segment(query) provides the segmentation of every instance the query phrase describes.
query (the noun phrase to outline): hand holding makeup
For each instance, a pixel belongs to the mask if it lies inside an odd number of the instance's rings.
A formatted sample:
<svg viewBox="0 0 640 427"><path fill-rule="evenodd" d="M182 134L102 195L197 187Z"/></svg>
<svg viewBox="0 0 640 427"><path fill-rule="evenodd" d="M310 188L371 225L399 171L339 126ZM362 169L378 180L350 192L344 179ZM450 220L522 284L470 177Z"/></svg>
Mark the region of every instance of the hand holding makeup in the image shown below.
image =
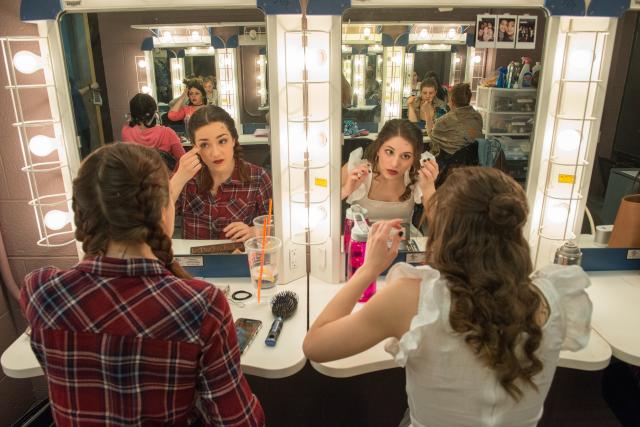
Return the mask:
<svg viewBox="0 0 640 427"><path fill-rule="evenodd" d="M346 181L343 186L343 194L349 195L362 184L367 177L371 171L370 170L370 166L368 162L363 163L350 171Z"/></svg>
<svg viewBox="0 0 640 427"><path fill-rule="evenodd" d="M390 266L397 256L399 246L401 239L400 232L402 229L402 219L395 219L388 221L378 221L373 224L370 230L366 248L364 265L360 268L365 268L373 275L377 276Z"/></svg>
<svg viewBox="0 0 640 427"><path fill-rule="evenodd" d="M421 159L421 167L418 172L418 184L423 194L429 196L436 192L435 186L435 182L437 178L439 172L439 168L437 163L434 159L431 158L427 159Z"/></svg>
<svg viewBox="0 0 640 427"><path fill-rule="evenodd" d="M198 154L199 152L199 147L195 146L193 148L180 158L178 168L175 174L181 181L185 183L195 176L199 172L202 167L202 163L200 158Z"/></svg>

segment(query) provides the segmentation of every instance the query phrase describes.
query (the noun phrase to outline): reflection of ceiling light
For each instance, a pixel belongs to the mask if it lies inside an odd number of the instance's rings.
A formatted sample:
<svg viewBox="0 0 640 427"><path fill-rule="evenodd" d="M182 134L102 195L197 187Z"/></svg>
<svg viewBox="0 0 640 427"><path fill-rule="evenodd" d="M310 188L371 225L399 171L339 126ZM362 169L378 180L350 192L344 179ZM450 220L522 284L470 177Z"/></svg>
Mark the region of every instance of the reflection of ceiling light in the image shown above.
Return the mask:
<svg viewBox="0 0 640 427"><path fill-rule="evenodd" d="M191 52L196 52L197 50L195 46L194 46L190 48Z"/></svg>
<svg viewBox="0 0 640 427"><path fill-rule="evenodd" d="M175 85L179 85L183 82L179 79L174 79L174 83Z"/></svg>
<svg viewBox="0 0 640 427"><path fill-rule="evenodd" d="M149 86L145 85L144 84L141 88L141 92L145 94L150 94L151 92L151 88Z"/></svg>
<svg viewBox="0 0 640 427"><path fill-rule="evenodd" d="M24 74L31 74L43 67L42 61L41 57L29 51L22 50L16 53L13 58L13 64L16 69L20 72Z"/></svg>
<svg viewBox="0 0 640 427"><path fill-rule="evenodd" d="M452 29L449 29L447 34L447 38L452 39L456 36L456 30L454 28L450 28Z"/></svg>
<svg viewBox="0 0 640 427"><path fill-rule="evenodd" d="M172 35L171 32L167 31L164 31L162 34L161 38L160 36L160 41L163 43L170 43L172 39Z"/></svg>
<svg viewBox="0 0 640 427"><path fill-rule="evenodd" d="M146 60L142 59L140 59L137 63L138 67L141 69L147 68L146 67L147 65Z"/></svg>
<svg viewBox="0 0 640 427"><path fill-rule="evenodd" d="M472 59L473 61L473 63L478 64L481 62L482 58L478 55L474 55Z"/></svg>
<svg viewBox="0 0 640 427"><path fill-rule="evenodd" d="M199 32L200 31L195 30L193 31L192 31L190 35L190 39L193 41L201 41L201 36Z"/></svg>
<svg viewBox="0 0 640 427"><path fill-rule="evenodd" d="M428 35L428 33L426 29L422 29L419 33L419 38L422 39L426 39Z"/></svg>
<svg viewBox="0 0 640 427"><path fill-rule="evenodd" d="M363 32L363 34L365 38L369 38L371 34L371 28L369 27L364 27Z"/></svg>
<svg viewBox="0 0 640 427"><path fill-rule="evenodd" d="M457 65L458 64L461 62L461 58L459 57L455 57L454 61Z"/></svg>

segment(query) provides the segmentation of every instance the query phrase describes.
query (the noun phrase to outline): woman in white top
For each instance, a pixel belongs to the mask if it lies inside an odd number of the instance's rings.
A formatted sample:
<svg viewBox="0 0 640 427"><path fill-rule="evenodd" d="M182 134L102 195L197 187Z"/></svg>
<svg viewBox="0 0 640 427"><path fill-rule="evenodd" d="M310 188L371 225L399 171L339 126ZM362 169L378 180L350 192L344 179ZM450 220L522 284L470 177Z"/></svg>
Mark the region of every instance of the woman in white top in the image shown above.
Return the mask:
<svg viewBox="0 0 640 427"><path fill-rule="evenodd" d="M551 265L533 274L528 244L522 233L528 211L524 191L513 179L493 168L468 167L455 169L431 199L426 210L428 225L428 266L414 267L403 263L395 265L388 273L385 287L357 311L352 311L361 293L395 258L399 242L397 233L390 237L391 229L398 226L399 220L378 222L371 229L364 263L318 317L305 338L303 351L311 361L325 362L357 354L390 337L386 347L399 365L406 367L406 387L412 426L535 426L542 415L544 401L552 381L561 350L578 350L588 343L592 305L584 289L589 285L588 277L580 268Z"/></svg>
<svg viewBox="0 0 640 427"><path fill-rule="evenodd" d="M424 161L433 158L428 152L421 155L422 135L419 129L407 120L401 119L393 119L386 122L371 147L366 148L370 158L363 158L363 148L358 148L351 153L348 162L342 169L342 180L341 197L351 204L356 203L368 210L369 218L373 221L400 218L407 222L411 222L415 203L425 203L434 190L429 185L426 174L437 173L437 164L433 161Z"/></svg>

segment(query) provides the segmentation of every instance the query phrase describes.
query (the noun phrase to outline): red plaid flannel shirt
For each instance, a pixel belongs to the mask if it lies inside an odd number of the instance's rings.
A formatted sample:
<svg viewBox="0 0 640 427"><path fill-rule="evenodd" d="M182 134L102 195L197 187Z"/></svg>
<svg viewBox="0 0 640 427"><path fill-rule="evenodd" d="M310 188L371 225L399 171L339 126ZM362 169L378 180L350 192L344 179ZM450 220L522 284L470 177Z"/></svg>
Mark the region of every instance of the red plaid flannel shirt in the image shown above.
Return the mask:
<svg viewBox="0 0 640 427"><path fill-rule="evenodd" d="M50 399L56 426L152 426L161 425L186 426L199 419L207 426L263 426L265 421L262 407L251 391L240 367L240 356L234 324L226 298L215 286L202 281L177 279L158 261L146 259L120 259L98 257L86 259L67 271L47 266L28 274L21 292L21 305L32 329L31 345L47 376Z"/></svg>
<svg viewBox="0 0 640 427"><path fill-rule="evenodd" d="M240 180L237 166L231 177L220 185L215 196L209 191L199 194L195 178L187 182L176 204L176 213L183 214L183 239L226 239L223 229L232 222L243 222L251 226L254 218L268 213L268 202L272 195L272 180L264 169L248 162L244 162L249 175L249 180L244 182Z"/></svg>

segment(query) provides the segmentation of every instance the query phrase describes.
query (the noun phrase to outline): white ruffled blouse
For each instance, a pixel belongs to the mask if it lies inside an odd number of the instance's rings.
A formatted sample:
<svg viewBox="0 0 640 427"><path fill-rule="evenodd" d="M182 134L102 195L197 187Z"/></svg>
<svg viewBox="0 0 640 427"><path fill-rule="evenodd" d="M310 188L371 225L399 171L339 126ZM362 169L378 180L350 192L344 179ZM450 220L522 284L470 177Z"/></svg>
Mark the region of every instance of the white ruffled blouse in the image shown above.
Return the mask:
<svg viewBox="0 0 640 427"><path fill-rule="evenodd" d="M576 351L586 346L589 339L592 304L585 290L590 284L589 278L580 267L552 265L543 268L534 274L532 280L548 301L550 312L549 317L543 328L543 338L537 354L543 364L543 370L532 379L539 389L515 382L525 394L519 402L514 401L498 382L493 370L483 365L464 341L464 335L453 331L449 323L451 299L447 283L438 271L426 266L414 267L405 263L398 263L390 270L386 279L387 284L398 278L421 279L419 310L412 320L409 330L401 338L388 341L385 349L393 355L397 364L406 368L406 388L413 427L458 426L535 426L542 416L544 400L551 385L561 350Z"/></svg>
<svg viewBox="0 0 640 427"><path fill-rule="evenodd" d="M413 215L414 204L422 204L422 192L417 183L412 185L412 196L404 201L393 202L381 201L369 199L368 195L372 185L373 174L369 174L362 184L357 188L347 197L346 201L349 205L356 203L367 209L369 218L373 221L400 218L410 223ZM362 163L363 155L363 149L360 147L351 152L347 164L347 168L350 172ZM408 170L404 178L406 186L411 183ZM426 152L421 155L421 158L427 159L433 157L430 153Z"/></svg>

